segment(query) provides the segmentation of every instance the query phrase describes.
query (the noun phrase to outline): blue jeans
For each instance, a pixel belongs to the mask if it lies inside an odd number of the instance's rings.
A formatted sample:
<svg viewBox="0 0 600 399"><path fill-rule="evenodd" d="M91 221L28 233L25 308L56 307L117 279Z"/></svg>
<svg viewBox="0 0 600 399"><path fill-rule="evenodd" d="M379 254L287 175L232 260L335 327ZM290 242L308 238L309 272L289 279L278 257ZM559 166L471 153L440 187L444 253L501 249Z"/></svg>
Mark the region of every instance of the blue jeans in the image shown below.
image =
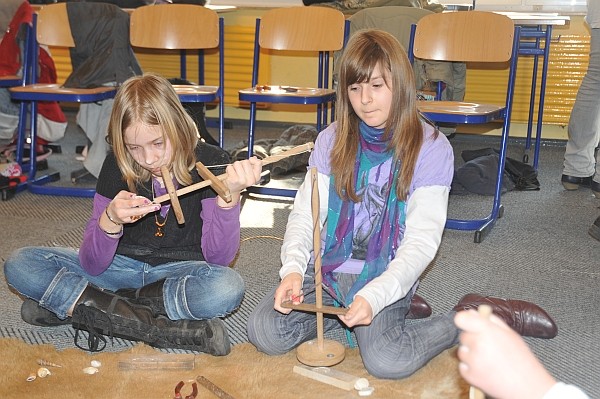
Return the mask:
<svg viewBox="0 0 600 399"><path fill-rule="evenodd" d="M354 327L354 331L363 363L368 372L375 377L393 379L404 378L411 375L440 353L458 343L458 331L453 322L454 312L406 325L404 320L412 298L412 293L385 308L375 317L370 325ZM261 300L249 317L247 329L249 341L256 346L258 350L269 355L280 355L288 352L304 342L316 338L316 314L297 311L293 311L287 316L273 309L274 290ZM305 303L315 303L314 282L308 274L304 281ZM345 326L334 316L324 315L324 332ZM335 300L323 290L322 304L332 306ZM340 280L340 292L348 292L353 278L345 282Z"/></svg>
<svg viewBox="0 0 600 399"><path fill-rule="evenodd" d="M587 71L580 85L569 121L568 130L569 138L565 149L563 174L578 177L586 177L593 176L593 180L600 183L600 151L594 156L594 149L599 145L600 137L600 29L591 29L590 57Z"/></svg>
<svg viewBox="0 0 600 399"><path fill-rule="evenodd" d="M240 275L231 268L213 265L202 261L180 261L154 266L117 254L108 269L98 276L92 276L85 273L79 263L78 253L75 249L54 247L25 247L14 252L6 261L4 267L5 276L8 284L21 294L38 302L43 307L53 312L61 319L68 317L67 311L73 306L89 283L105 290L115 291L122 288L138 288L165 278L163 297L167 314L171 320L186 319L208 319L224 316L238 307L244 295L244 282Z"/></svg>

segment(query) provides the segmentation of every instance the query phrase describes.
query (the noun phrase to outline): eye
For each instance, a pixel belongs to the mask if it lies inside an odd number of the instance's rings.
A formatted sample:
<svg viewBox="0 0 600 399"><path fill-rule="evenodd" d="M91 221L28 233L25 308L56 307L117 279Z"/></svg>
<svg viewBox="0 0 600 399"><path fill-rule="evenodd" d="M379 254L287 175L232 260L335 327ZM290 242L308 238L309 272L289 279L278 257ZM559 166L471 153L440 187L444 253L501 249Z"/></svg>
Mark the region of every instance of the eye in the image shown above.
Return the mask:
<svg viewBox="0 0 600 399"><path fill-rule="evenodd" d="M158 148L162 148L164 144L164 142L162 141L157 141L159 142L155 142L154 145L154 146Z"/></svg>
<svg viewBox="0 0 600 399"><path fill-rule="evenodd" d="M138 151L140 147L136 145L127 145L127 149L131 152L133 152Z"/></svg>

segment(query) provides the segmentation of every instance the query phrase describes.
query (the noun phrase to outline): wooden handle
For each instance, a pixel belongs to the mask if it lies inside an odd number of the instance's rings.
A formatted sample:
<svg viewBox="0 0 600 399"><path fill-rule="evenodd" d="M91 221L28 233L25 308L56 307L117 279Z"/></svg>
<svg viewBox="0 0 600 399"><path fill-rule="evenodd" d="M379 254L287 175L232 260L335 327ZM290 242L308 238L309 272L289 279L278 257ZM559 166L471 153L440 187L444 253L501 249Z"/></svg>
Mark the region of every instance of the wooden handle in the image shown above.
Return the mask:
<svg viewBox="0 0 600 399"><path fill-rule="evenodd" d="M288 301L281 303L282 307L301 311L305 311L313 313L320 312L326 314L345 315L349 309L346 308L330 306L322 306L318 308L315 304L299 303L301 304L294 304L290 301Z"/></svg>
<svg viewBox="0 0 600 399"><path fill-rule="evenodd" d="M469 395L469 399L485 399L486 397L484 393L479 389L473 386L470 387ZM479 313L482 317L487 319L492 314L492 310L491 306L484 304L483 304L478 307L478 311Z"/></svg>
<svg viewBox="0 0 600 399"><path fill-rule="evenodd" d="M184 224L185 220L183 214L173 182L169 171L166 166L161 166L161 172L165 186L167 190L167 195L171 202L171 206L175 214L178 224Z"/></svg>
<svg viewBox="0 0 600 399"><path fill-rule="evenodd" d="M310 142L298 146L274 156L270 156L262 160L263 166L273 163L291 156L300 154L305 152L310 151L314 148L314 143ZM176 191L176 196L180 196L212 185L211 180L207 180L182 188ZM172 198L167 194L165 195L154 198L154 203L161 203ZM215 177L221 181L226 179L226 174L221 175Z"/></svg>
<svg viewBox="0 0 600 399"><path fill-rule="evenodd" d="M213 383L205 377L203 376L198 376L196 380L199 383L210 391L216 396L222 399L234 399L234 397L229 394Z"/></svg>
<svg viewBox="0 0 600 399"><path fill-rule="evenodd" d="M200 162L196 162L196 168L200 176L206 181L210 181L212 187L223 200L228 203L232 201L231 194L227 186L219 179L207 168Z"/></svg>

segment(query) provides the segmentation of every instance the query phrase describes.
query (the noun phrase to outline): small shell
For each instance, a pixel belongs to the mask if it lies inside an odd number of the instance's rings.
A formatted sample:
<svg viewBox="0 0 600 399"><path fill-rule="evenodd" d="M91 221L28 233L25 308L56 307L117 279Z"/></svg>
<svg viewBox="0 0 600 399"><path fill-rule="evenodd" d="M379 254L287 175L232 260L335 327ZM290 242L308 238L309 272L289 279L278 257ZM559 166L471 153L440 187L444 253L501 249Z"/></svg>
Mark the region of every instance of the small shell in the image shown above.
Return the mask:
<svg viewBox="0 0 600 399"><path fill-rule="evenodd" d="M37 361L38 365L42 366L59 367L59 368L63 366L49 361L47 361L43 359L38 359Z"/></svg>
<svg viewBox="0 0 600 399"><path fill-rule="evenodd" d="M354 387L357 390L359 390L370 387L369 386L369 381L365 378L358 378L355 382Z"/></svg>
<svg viewBox="0 0 600 399"><path fill-rule="evenodd" d="M37 377L35 373L31 373L27 378L26 381L30 382L34 381Z"/></svg>
<svg viewBox="0 0 600 399"><path fill-rule="evenodd" d="M94 367L98 368L102 365L100 361L96 360L92 360L91 362L91 366Z"/></svg>
<svg viewBox="0 0 600 399"><path fill-rule="evenodd" d="M99 372L98 368L91 366L89 367L87 367L82 370L84 374L88 374L91 375L95 374Z"/></svg>
<svg viewBox="0 0 600 399"><path fill-rule="evenodd" d="M368 387L360 390L358 390L358 395L362 397L366 396L370 396L374 391L374 388L372 387Z"/></svg>
<svg viewBox="0 0 600 399"><path fill-rule="evenodd" d="M37 376L41 378L44 378L50 375L52 375L51 374L50 370L44 367L40 367L37 371Z"/></svg>

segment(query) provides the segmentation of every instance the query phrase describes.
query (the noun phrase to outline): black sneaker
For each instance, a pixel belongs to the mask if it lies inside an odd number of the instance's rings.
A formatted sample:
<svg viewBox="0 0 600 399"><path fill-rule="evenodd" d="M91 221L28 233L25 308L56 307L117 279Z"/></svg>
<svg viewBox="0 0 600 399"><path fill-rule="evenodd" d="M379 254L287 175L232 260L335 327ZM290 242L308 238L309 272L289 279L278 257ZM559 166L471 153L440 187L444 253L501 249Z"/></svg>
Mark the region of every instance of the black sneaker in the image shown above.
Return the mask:
<svg viewBox="0 0 600 399"><path fill-rule="evenodd" d="M599 241L600 241L600 217L598 217L589 229L588 232L592 237Z"/></svg>
<svg viewBox="0 0 600 399"><path fill-rule="evenodd" d="M59 318L52 312L40 306L35 300L29 299L25 299L21 307L21 317L26 323L37 326L47 327L51 327L71 324L71 317L63 320Z"/></svg>
<svg viewBox="0 0 600 399"><path fill-rule="evenodd" d="M169 348L189 350L208 353L217 356L222 356L230 353L230 343L228 334L223 321L217 318L209 320L180 320L174 321L164 316L153 316L151 309L140 305L132 305L139 314L129 317L112 313L106 313L96 308L84 305L78 305L73 313L72 322L75 333L75 345L81 349L95 352L103 350L106 344L105 336L122 338L135 341L140 341L157 348ZM83 338L87 338L87 347L81 346L79 341ZM82 330L87 331L89 335L81 334ZM140 315L145 308L147 315Z"/></svg>

